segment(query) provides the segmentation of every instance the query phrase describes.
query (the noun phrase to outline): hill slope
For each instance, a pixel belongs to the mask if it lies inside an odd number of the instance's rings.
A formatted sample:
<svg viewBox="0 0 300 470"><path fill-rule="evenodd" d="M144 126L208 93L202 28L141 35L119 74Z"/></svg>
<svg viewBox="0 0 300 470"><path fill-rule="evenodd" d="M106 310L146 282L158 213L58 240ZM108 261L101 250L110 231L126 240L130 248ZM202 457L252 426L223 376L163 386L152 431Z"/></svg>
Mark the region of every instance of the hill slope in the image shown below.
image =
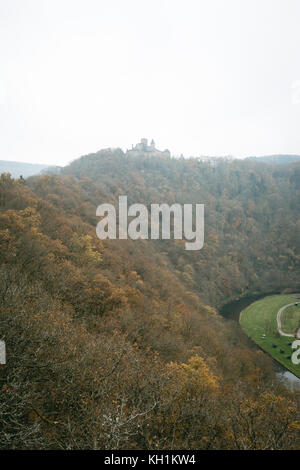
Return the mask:
<svg viewBox="0 0 300 470"><path fill-rule="evenodd" d="M300 227L298 217L300 206L300 165L296 163L280 168L275 167L271 169L251 161L220 161L213 167L208 163L200 162L196 159L182 160L141 157L137 158L128 158L121 150L113 151L106 150L77 160L62 170L64 175L72 175L78 178L90 177L90 189L87 199L91 205L91 213L102 202L113 203L117 208L119 195L127 195L129 204L142 203L149 207L151 203L183 204L190 203L205 203L205 242L202 251L186 252L182 243L178 241L149 241L148 246L155 244L155 249L168 252L168 261L186 287L199 295L204 302L218 307L227 299L236 298L247 293L278 291L288 287L296 289L299 285L299 259ZM98 220L94 217L95 225ZM139 242L135 244L137 250Z"/></svg>
<svg viewBox="0 0 300 470"><path fill-rule="evenodd" d="M296 448L297 398L278 384L270 358L254 348L241 336L237 324L223 319L214 308L249 291L291 288L299 280L299 221L299 165L291 165L279 171L251 162L219 162L216 167L193 160L125 157L121 150L100 152L80 159L63 169L63 174L32 177L24 182L2 175L0 179L0 326L7 345L8 361L0 390L0 420L5 432L0 433L0 448L127 449L219 449ZM188 253L180 240L99 240L96 236L96 207L103 202L117 204L119 194L128 195L129 203L196 202L206 204L204 249Z"/></svg>

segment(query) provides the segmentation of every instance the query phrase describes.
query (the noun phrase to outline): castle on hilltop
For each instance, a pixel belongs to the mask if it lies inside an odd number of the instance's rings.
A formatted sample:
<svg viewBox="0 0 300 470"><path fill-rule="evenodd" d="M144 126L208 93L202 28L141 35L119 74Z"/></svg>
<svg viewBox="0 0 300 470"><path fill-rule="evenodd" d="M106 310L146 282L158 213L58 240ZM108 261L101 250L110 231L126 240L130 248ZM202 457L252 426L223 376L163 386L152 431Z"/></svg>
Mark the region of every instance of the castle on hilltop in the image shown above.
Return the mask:
<svg viewBox="0 0 300 470"><path fill-rule="evenodd" d="M155 148L155 143L153 139L151 141L150 145L148 145L148 141L146 138L142 138L140 142L134 146L129 150L127 150L126 155L133 156L139 156L142 154L148 156L157 156L161 157L168 158L171 156L170 151L167 149L163 151L161 151Z"/></svg>

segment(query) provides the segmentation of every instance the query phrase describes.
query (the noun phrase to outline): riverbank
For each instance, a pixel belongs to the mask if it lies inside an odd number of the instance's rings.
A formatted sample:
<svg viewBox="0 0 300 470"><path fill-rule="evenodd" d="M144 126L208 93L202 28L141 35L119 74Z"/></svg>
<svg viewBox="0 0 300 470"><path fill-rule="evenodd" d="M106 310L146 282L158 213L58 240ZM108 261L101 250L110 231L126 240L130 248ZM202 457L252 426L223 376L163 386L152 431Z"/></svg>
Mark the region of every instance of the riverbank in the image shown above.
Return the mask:
<svg viewBox="0 0 300 470"><path fill-rule="evenodd" d="M260 342L251 337L245 329L243 329L240 323L240 318L241 312L243 312L251 305L257 301L270 296L278 295L278 293L267 293L255 295L250 295L225 304L218 312L225 318L237 322L240 326L241 334L247 345L252 348L256 348L262 350L272 358L276 372L279 379L288 383L289 388L296 389L300 389L300 381L298 374L294 374L291 370L275 358L272 354L272 346L270 352L265 349L265 339L260 338ZM264 330L261 330L260 336L264 335ZM275 319L276 317L276 312L275 313Z"/></svg>
<svg viewBox="0 0 300 470"><path fill-rule="evenodd" d="M240 325L247 335L262 349L297 377L300 378L300 365L293 362L292 359L293 350L292 345L295 338L293 335L289 336L281 334L278 330L278 312L285 306L294 303L295 299L292 294L278 295L267 296L252 303L246 308L242 312L240 316Z"/></svg>

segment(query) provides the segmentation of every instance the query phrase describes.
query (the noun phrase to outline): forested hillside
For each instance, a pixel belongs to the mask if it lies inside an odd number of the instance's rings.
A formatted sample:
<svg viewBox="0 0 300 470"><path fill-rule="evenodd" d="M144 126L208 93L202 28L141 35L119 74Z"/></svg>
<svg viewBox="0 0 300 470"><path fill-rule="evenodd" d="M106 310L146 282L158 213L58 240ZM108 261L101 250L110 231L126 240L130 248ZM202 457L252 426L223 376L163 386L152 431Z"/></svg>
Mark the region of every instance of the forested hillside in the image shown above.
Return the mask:
<svg viewBox="0 0 300 470"><path fill-rule="evenodd" d="M300 223L299 219L300 203L300 163L279 167L267 165L261 166L255 162L234 160L229 162L220 160L212 166L209 162L204 163L197 160L149 158L141 156L135 158L125 156L121 150L111 151L107 150L79 159L63 170L65 175L71 175L80 178L88 177L92 179L86 201L90 206L91 215L95 215L95 206L103 202L110 202L118 206L118 195L128 195L128 203L140 202L149 207L151 203L205 203L205 240L204 247L201 251L188 252L184 250L184 243L177 241L147 242L147 247L154 242L154 249L159 252L167 251L167 260L173 272L177 274L187 289L200 295L201 300L215 306L219 306L230 298L236 298L246 293L274 291L286 288L296 289L300 287L299 268Z"/></svg>
<svg viewBox="0 0 300 470"><path fill-rule="evenodd" d="M204 163L195 159L183 160L127 156L118 148L83 157L63 169L62 174L28 178L25 182L1 174L0 185L0 335L7 343L7 366L2 378L0 394L0 448L127 449L291 449L299 447L299 394L290 392L278 383L271 360L263 353L250 345L241 334L238 325L221 317L217 311L224 303L250 293L299 290L299 254L300 223L299 219L300 165L296 163L281 167L243 161ZM96 207L103 202L118 205L118 195L128 195L128 203L205 203L205 239L203 250L187 252L182 240L99 240L96 236Z"/></svg>

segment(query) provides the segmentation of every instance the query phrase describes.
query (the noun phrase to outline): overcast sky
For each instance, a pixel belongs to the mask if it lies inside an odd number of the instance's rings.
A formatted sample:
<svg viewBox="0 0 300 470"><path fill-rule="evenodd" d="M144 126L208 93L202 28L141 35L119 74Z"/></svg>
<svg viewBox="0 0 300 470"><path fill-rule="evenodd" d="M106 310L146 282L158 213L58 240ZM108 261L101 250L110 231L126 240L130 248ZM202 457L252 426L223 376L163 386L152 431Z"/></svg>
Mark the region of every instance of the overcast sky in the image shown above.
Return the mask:
<svg viewBox="0 0 300 470"><path fill-rule="evenodd" d="M237 157L278 153L300 153L300 0L0 0L0 159L58 164L62 165L81 155L109 147L129 148L143 137L154 138L159 149L169 148L174 155L232 155Z"/></svg>

